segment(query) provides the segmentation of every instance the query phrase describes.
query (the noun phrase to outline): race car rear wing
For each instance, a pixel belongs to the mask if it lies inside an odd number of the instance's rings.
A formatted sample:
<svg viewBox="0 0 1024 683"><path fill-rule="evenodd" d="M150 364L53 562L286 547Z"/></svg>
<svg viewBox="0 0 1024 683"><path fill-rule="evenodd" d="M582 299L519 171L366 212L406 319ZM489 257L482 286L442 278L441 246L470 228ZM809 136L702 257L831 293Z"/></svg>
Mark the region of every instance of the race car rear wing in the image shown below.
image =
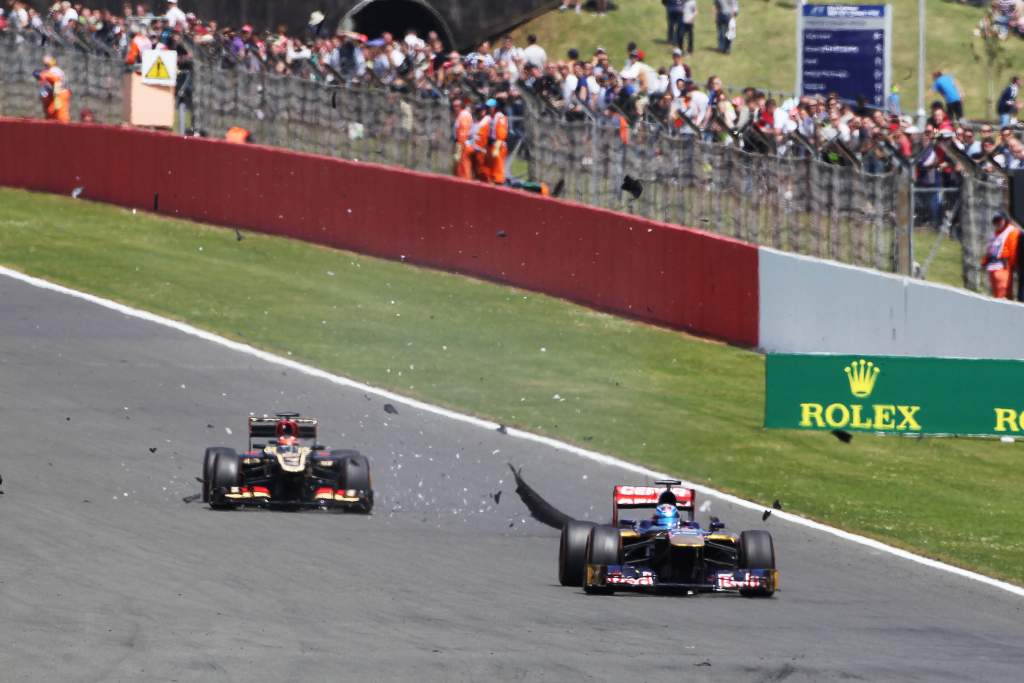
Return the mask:
<svg viewBox="0 0 1024 683"><path fill-rule="evenodd" d="M626 509L651 508L663 503L673 503L681 513L685 513L688 519L692 521L694 517L695 501L695 490L680 486L681 482L674 480L657 481L655 486L644 486L618 485L613 488L613 509L612 524L618 527L619 519L619 510Z"/></svg>
<svg viewBox="0 0 1024 683"><path fill-rule="evenodd" d="M249 417L249 434L250 442L254 439L272 439L281 436L283 426L287 427L286 431L300 439L310 439L316 441L318 434L318 420L313 418L303 418L293 414L282 414L275 416Z"/></svg>

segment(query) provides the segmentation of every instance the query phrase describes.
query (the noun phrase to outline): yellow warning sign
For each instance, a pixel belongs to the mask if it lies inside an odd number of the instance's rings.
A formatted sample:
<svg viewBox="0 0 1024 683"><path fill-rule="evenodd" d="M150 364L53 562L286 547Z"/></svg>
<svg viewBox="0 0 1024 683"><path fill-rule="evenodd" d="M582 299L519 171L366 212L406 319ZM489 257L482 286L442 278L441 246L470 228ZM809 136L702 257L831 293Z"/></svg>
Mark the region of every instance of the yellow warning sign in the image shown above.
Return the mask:
<svg viewBox="0 0 1024 683"><path fill-rule="evenodd" d="M172 50L147 50L142 52L141 74L143 83L149 85L174 86L177 78L177 53Z"/></svg>
<svg viewBox="0 0 1024 683"><path fill-rule="evenodd" d="M170 78L169 73L162 59L158 56L154 61L151 67L145 74L144 78L164 81Z"/></svg>

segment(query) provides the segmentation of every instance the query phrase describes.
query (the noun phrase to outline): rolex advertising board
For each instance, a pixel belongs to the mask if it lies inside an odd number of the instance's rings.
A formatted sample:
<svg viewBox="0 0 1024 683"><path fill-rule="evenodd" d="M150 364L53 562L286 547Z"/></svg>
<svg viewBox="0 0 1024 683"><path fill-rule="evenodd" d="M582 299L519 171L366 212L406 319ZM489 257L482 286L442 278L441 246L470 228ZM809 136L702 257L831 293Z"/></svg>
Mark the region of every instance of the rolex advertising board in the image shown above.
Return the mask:
<svg viewBox="0 0 1024 683"><path fill-rule="evenodd" d="M869 356L769 354L766 360L765 427L810 430L841 430L923 435L981 435L1004 436L1024 435L1024 361L1000 360Z"/></svg>

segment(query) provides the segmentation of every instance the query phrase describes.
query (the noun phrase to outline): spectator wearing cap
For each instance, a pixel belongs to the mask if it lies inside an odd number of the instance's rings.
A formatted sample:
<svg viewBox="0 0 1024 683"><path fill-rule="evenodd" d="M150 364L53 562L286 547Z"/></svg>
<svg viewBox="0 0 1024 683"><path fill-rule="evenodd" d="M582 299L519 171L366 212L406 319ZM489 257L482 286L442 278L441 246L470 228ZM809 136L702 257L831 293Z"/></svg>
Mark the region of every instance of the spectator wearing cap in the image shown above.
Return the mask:
<svg viewBox="0 0 1024 683"><path fill-rule="evenodd" d="M1012 284L1012 278L1017 266L1018 254L1018 245L1020 238L1020 230L1009 218L1005 212L1000 210L992 216L993 235L989 242L981 264L988 272L992 296L996 298L1011 298Z"/></svg>
<svg viewBox="0 0 1024 683"><path fill-rule="evenodd" d="M673 65L669 70L668 77L672 90L673 96L680 97L683 93L678 84L692 79L692 73L690 68L683 60L683 50L676 47L673 51Z"/></svg>
<svg viewBox="0 0 1024 683"><path fill-rule="evenodd" d="M1018 100L1020 79L1016 75L1011 78L1009 83L1000 95L997 105L997 112L999 116L999 126L1003 127L1011 125L1016 118L1019 110Z"/></svg>
<svg viewBox="0 0 1024 683"><path fill-rule="evenodd" d="M953 120L958 122L963 116L963 110L962 91L958 82L952 75L943 73L940 69L933 72L933 83L931 89L942 97L945 102L948 113Z"/></svg>

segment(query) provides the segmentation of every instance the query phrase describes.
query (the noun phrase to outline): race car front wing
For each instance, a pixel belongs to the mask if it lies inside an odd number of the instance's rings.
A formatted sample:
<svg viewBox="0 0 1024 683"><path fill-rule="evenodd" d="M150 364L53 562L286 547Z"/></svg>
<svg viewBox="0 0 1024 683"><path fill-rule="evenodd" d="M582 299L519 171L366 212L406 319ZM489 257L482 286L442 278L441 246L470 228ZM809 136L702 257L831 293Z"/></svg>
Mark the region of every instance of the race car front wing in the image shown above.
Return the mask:
<svg viewBox="0 0 1024 683"><path fill-rule="evenodd" d="M587 564L585 570L584 587L618 590L653 590L662 589L685 590L700 592L724 592L757 591L773 592L778 590L778 569L742 569L712 572L705 583L683 583L660 581L655 572L646 568L627 565L605 565Z"/></svg>

